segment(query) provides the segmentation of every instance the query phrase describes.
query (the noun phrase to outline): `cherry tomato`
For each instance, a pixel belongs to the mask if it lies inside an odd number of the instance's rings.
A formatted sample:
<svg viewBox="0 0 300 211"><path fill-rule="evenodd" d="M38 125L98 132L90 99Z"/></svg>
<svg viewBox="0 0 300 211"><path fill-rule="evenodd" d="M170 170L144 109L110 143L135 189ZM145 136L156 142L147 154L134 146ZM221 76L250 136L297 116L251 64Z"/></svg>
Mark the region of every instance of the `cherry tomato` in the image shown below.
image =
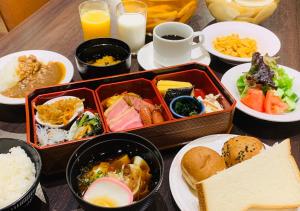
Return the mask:
<svg viewBox="0 0 300 211"><path fill-rule="evenodd" d="M194 97L196 97L196 98L200 96L204 99L205 97L205 92L201 89L196 89L198 88L194 89Z"/></svg>

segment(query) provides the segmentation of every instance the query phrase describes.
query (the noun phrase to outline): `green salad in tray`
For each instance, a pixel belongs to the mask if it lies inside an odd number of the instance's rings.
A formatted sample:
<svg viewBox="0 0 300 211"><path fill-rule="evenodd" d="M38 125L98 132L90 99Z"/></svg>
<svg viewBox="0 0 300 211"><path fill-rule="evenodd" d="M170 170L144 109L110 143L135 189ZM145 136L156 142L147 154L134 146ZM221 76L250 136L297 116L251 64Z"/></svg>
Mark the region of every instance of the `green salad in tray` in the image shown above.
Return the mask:
<svg viewBox="0 0 300 211"><path fill-rule="evenodd" d="M253 54L252 59L251 66L250 70L239 77L236 83L239 93L241 97L241 102L247 106L257 111L266 113L271 114L281 114L292 111L296 108L296 104L298 100L298 96L293 90L293 78L288 75L283 68L278 66L275 57L263 56L257 52Z"/></svg>

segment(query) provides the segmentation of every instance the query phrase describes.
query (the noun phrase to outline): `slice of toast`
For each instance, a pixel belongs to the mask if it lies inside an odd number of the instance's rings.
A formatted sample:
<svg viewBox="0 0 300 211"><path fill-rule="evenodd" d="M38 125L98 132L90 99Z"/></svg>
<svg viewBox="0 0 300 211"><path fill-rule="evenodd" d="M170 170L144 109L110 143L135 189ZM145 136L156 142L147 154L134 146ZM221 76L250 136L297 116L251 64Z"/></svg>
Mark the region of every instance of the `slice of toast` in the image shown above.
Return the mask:
<svg viewBox="0 0 300 211"><path fill-rule="evenodd" d="M261 153L249 160L243 162L225 170L197 184L198 197L201 211L244 211L249 210L254 211L249 208L255 208L254 210L281 209L300 207L300 175L298 167L291 153L290 139L286 139L286 140Z"/></svg>

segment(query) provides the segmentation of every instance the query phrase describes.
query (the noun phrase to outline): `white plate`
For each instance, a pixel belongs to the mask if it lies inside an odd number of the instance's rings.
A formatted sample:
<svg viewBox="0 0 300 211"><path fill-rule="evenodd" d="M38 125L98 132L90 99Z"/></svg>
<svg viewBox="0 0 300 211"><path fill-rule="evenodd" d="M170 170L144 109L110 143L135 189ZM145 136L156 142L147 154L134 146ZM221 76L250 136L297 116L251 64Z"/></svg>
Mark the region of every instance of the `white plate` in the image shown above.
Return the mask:
<svg viewBox="0 0 300 211"><path fill-rule="evenodd" d="M55 52L43 50L28 50L26 51L22 51L10 54L0 58L0 71L4 71L3 67L9 62L13 59L17 59L20 56L24 55L28 56L31 54L36 56L38 60L44 63L48 63L50 61L55 61L63 63L65 66L66 72L65 77L60 83L60 84L69 82L73 79L74 69L72 63L64 56ZM3 104L16 105L20 105L25 104L25 98L11 98L4 96L0 94L0 103Z"/></svg>
<svg viewBox="0 0 300 211"><path fill-rule="evenodd" d="M211 135L200 138L193 141L188 144L179 151L173 160L170 168L169 177L169 183L172 195L178 207L183 211L199 211L199 202L196 193L193 193L184 179L182 175L181 166L181 160L184 154L189 150L194 147L199 146L203 146L208 147L212 149L221 154L222 148L224 143L229 139L238 135L226 134L218 134L216 135Z"/></svg>
<svg viewBox="0 0 300 211"><path fill-rule="evenodd" d="M215 135L211 135L200 138L195 140L191 142L180 150L177 154L173 160L170 168L169 177L169 183L172 195L177 205L181 211L199 211L199 202L196 193L193 193L184 179L182 175L181 166L181 160L183 156L186 152L192 148L199 146L204 146L212 149L221 154L222 148L225 142L229 139L238 136L233 134L219 134ZM265 145L266 149L270 146ZM296 211L300 211L299 207Z"/></svg>
<svg viewBox="0 0 300 211"><path fill-rule="evenodd" d="M227 21L223 22L219 22L208 26L202 30L203 35L203 45L206 50L210 53L218 57L226 62L235 64L239 63L250 62L252 58L243 58L235 57L223 54L214 49L213 45L213 41L218 37L223 36L227 36L231 34L239 34L240 37L243 38L245 37L255 39L257 43L258 51L263 55L267 53L271 56L276 55L280 49L281 45L279 38L275 34L269 30L263 27L258 25L245 22L231 21Z"/></svg>
<svg viewBox="0 0 300 211"><path fill-rule="evenodd" d="M289 122L300 121L300 100L297 102L296 109L291 112L279 115L273 115L260 112L256 111L252 109L240 102L240 96L236 84L237 79L245 72L248 72L251 66L250 62L245 64L242 64L234 67L227 71L222 77L221 81L227 89L236 100L237 102L236 107L240 110L247 114L260 119L268 121L277 122ZM300 98L300 72L297 71L291 68L280 65L278 66L283 67L286 72L290 77L294 78L293 86L293 90Z"/></svg>
<svg viewBox="0 0 300 211"><path fill-rule="evenodd" d="M144 46L138 51L137 58L138 62L143 69L147 70L160 68L164 66L162 66L154 62L153 55L153 42L150 42ZM210 55L205 50L200 48L195 48L197 49L192 50L192 58L196 58L196 57L198 58L194 60L190 60L190 62L194 61L202 64L209 65L211 61Z"/></svg>

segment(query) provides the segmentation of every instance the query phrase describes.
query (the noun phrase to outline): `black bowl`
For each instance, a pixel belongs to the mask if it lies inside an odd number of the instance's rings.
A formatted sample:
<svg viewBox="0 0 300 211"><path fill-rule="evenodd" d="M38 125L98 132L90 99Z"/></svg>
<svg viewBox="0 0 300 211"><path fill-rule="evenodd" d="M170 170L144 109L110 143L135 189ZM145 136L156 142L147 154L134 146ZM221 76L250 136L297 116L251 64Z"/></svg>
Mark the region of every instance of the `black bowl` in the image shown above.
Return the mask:
<svg viewBox="0 0 300 211"><path fill-rule="evenodd" d="M26 208L31 202L35 195L36 189L38 184L40 180L40 177L42 165L41 158L37 150L30 145L23 141L15 139L4 138L0 138L0 153L8 153L10 148L19 146L25 151L27 155L31 160L34 163L36 172L36 177L34 182L28 191L20 198L19 199L8 206L7 206L0 210L10 211L17 210L26 210Z"/></svg>
<svg viewBox="0 0 300 211"><path fill-rule="evenodd" d="M164 170L162 157L159 151L151 142L140 136L129 133L112 133L108 134L105 134L90 140L81 145L71 156L67 165L66 174L67 183L71 191L79 203L85 210L94 211L117 211L126 210L135 211L145 210L152 202L155 195L158 191L162 183ZM137 155L141 156L147 162L150 167L152 176L150 187L150 192L146 197L127 206L114 208L108 208L96 206L85 201L80 197L77 184L77 176L81 174L80 169L88 164L92 160L105 160L111 157L126 153L131 157Z"/></svg>
<svg viewBox="0 0 300 211"><path fill-rule="evenodd" d="M96 39L89 40L82 43L77 47L75 55L76 64L80 74L83 79L89 79L103 77L125 73L127 73L130 71L131 61L131 54L129 46L124 42L120 40L111 38L98 38ZM94 66L88 62L104 57L102 56L112 56L116 59L121 61L117 64L106 66Z"/></svg>

